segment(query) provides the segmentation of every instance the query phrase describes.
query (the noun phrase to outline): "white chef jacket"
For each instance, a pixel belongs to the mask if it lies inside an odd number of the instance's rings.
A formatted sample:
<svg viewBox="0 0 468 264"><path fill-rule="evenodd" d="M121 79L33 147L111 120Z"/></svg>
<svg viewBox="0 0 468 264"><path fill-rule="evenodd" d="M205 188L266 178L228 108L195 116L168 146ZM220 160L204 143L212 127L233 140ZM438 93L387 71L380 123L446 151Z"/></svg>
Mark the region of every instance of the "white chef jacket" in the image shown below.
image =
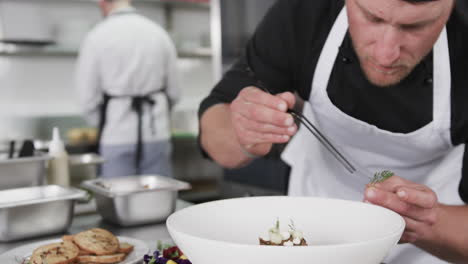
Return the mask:
<svg viewBox="0 0 468 264"><path fill-rule="evenodd" d="M168 117L169 104L174 104L179 98L181 93L178 84L176 65L177 57L176 50L167 32L161 27L152 21L140 15L131 6L115 10L103 21L96 26L88 35L82 44L76 70L76 87L78 100L89 122L94 125L98 125L99 109L104 92L113 96L142 96L150 94L157 103L153 106L145 105L143 121L143 142L166 140L170 135L170 127ZM131 108L131 98L114 98L108 104L106 123L101 140L101 144L134 144L137 136L137 116ZM155 128L149 125L154 121ZM159 91L164 93L154 93Z"/></svg>

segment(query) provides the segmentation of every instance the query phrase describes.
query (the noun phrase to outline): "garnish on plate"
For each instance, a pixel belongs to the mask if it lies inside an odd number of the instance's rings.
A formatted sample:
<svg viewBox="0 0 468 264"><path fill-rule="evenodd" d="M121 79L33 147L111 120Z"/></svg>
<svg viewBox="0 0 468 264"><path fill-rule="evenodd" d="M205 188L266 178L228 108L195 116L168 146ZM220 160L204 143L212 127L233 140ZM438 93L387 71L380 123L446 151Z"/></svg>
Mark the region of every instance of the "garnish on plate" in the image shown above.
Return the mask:
<svg viewBox="0 0 468 264"><path fill-rule="evenodd" d="M152 255L145 255L143 260L145 264L192 264L183 253L177 246L172 246L168 244L163 244L158 240L157 248Z"/></svg>
<svg viewBox="0 0 468 264"><path fill-rule="evenodd" d="M383 170L385 171L377 172L375 173L373 178L369 184L371 185L371 186L384 181L393 176L394 176L394 174L393 172L388 170Z"/></svg>
<svg viewBox="0 0 468 264"><path fill-rule="evenodd" d="M259 240L260 245L281 246L306 246L308 245L306 241L303 236L303 233L297 229L293 221L289 224L289 231L281 231L280 227L280 223L279 219L277 219L274 227L270 228L268 232L268 236L260 237Z"/></svg>

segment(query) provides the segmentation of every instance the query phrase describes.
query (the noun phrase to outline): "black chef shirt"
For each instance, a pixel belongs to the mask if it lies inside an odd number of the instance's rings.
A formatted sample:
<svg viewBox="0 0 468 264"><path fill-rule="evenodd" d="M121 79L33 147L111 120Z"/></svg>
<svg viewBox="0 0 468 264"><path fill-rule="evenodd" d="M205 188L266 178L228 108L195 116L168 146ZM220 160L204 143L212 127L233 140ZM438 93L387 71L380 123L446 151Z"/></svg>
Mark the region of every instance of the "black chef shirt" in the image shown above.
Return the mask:
<svg viewBox="0 0 468 264"><path fill-rule="evenodd" d="M257 29L247 46L244 54L215 87L200 105L199 116L211 106L220 103L228 103L235 99L240 90L256 83L246 70L248 64L259 79L275 92L295 91L306 101L309 97L313 75L320 53L331 28L344 5L344 0L279 0L269 11ZM433 118L433 86L432 82L433 60L432 52L417 66L410 75L398 84L391 87L377 87L367 80L360 66L348 32L342 44L329 81L327 92L332 102L342 111L353 117L388 131L399 133L410 133L430 123ZM451 137L454 145L465 144L468 140L468 27L467 10L462 1L457 1L457 5L447 24L452 80L451 97ZM462 177L459 190L461 198L468 204L468 150L466 150L463 161Z"/></svg>

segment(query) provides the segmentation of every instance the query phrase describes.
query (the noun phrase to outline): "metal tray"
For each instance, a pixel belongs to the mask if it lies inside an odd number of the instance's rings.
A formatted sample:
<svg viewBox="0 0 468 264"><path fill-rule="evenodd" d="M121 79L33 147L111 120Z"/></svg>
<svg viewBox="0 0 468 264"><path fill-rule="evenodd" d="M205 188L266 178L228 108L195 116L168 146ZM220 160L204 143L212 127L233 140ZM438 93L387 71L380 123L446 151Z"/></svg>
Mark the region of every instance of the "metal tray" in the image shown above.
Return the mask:
<svg viewBox="0 0 468 264"><path fill-rule="evenodd" d="M98 211L105 220L123 226L130 226L164 221L175 209L175 204L179 190L185 190L191 188L190 184L163 176L153 175L145 176L131 176L108 179L101 179L86 181L81 184L81 186L93 192L96 200Z"/></svg>
<svg viewBox="0 0 468 264"><path fill-rule="evenodd" d="M78 187L83 181L88 180L92 180L97 178L98 170L99 166L106 161L99 155L94 153L88 153L84 154L74 154L69 156L69 171L70 175L71 185Z"/></svg>
<svg viewBox="0 0 468 264"><path fill-rule="evenodd" d="M16 158L8 159L6 153L0 153L0 190L25 187L44 185L46 172L46 163L52 158L44 153L37 152L34 157Z"/></svg>
<svg viewBox="0 0 468 264"><path fill-rule="evenodd" d="M75 154L69 155L69 164L72 166L95 165L99 165L105 162L105 161L100 155L93 153L87 153L85 154Z"/></svg>
<svg viewBox="0 0 468 264"><path fill-rule="evenodd" d="M85 191L80 190L73 188L66 188L54 185L47 185L49 186L32 187L15 189L0 191L0 241L4 242L63 232L70 226L72 219L75 200L84 199L87 195Z"/></svg>

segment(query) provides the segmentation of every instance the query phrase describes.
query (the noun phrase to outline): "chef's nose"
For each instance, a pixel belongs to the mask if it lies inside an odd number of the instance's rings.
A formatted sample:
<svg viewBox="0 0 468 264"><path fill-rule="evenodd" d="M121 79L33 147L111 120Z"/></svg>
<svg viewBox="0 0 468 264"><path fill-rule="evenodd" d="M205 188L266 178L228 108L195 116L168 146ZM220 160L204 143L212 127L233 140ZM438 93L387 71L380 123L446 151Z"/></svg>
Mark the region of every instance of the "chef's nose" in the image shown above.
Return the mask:
<svg viewBox="0 0 468 264"><path fill-rule="evenodd" d="M396 62L400 58L401 46L402 37L400 31L392 26L386 26L382 33L378 38L376 42L374 53L374 57L377 63L382 66L390 66Z"/></svg>

